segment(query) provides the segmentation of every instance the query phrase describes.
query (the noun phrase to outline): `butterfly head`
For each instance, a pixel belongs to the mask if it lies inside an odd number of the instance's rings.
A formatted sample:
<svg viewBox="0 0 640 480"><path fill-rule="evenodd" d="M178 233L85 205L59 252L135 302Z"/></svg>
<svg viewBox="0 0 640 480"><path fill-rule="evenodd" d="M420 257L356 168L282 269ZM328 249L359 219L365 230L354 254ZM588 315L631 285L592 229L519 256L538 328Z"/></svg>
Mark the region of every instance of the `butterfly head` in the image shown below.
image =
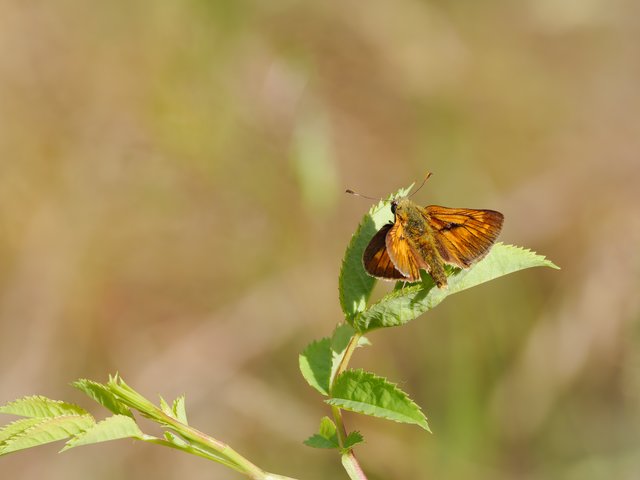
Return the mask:
<svg viewBox="0 0 640 480"><path fill-rule="evenodd" d="M412 202L406 197L401 197L391 201L391 210L394 215L395 219L403 222L407 220Z"/></svg>

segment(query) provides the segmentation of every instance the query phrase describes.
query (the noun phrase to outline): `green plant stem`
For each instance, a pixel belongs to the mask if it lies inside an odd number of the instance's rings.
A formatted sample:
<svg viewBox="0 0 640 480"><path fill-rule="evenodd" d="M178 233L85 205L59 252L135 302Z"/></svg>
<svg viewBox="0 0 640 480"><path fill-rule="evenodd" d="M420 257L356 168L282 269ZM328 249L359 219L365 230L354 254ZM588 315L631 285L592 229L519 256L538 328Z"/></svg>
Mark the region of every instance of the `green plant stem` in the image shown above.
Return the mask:
<svg viewBox="0 0 640 480"><path fill-rule="evenodd" d="M331 380L331 386L337 377L346 370L347 367L353 353L357 347L362 334L356 332L351 338L349 342L341 359L337 369Z"/></svg>
<svg viewBox="0 0 640 480"><path fill-rule="evenodd" d="M293 478L266 472L251 462L226 444L168 415L126 384L117 377L109 381L109 389L121 399L128 406L137 410L143 415L169 428L182 437L188 444L182 447L178 446L177 448L189 453L213 460L244 474L253 480L297 480ZM159 438L155 443L163 443Z"/></svg>
<svg viewBox="0 0 640 480"><path fill-rule="evenodd" d="M343 466L348 474L351 480L368 480L358 461L352 448L344 450L341 458ZM334 374L330 382L332 387L336 378L347 369L350 360L353 353L357 347L362 334L358 333L354 333L349 342ZM346 444L347 434L342 415L342 411L339 407L332 406L331 408L338 435L339 444L342 448Z"/></svg>
<svg viewBox="0 0 640 480"><path fill-rule="evenodd" d="M293 478L266 472L251 462L233 449L228 445L203 433L196 429L178 421L158 410L156 413L164 417L161 421L168 425L185 439L203 447L206 450L215 452L215 456L221 456L228 461L227 466L247 475L250 478L254 480L295 480Z"/></svg>
<svg viewBox="0 0 640 480"><path fill-rule="evenodd" d="M166 440L155 438L145 438L145 441L151 443L175 449L187 453L204 458L208 460L213 460L225 466L234 470L239 471L239 467L236 465L219 456L213 455L209 451L205 451L201 448L197 448L192 445L187 444L180 446Z"/></svg>
<svg viewBox="0 0 640 480"><path fill-rule="evenodd" d="M201 447L206 451L212 451L215 456L220 456L227 460L230 466L256 480L261 480L265 478L266 473L226 444L176 420L161 412L156 412L165 417L161 420L168 425L186 440L192 442Z"/></svg>
<svg viewBox="0 0 640 480"><path fill-rule="evenodd" d="M352 480L367 480L366 476L355 456L354 452L350 449L343 454L341 458L343 466Z"/></svg>
<svg viewBox="0 0 640 480"><path fill-rule="evenodd" d="M335 406L331 406L332 413L334 418L334 422L336 425L339 443L341 447L344 447L346 440L347 435L342 416L342 412L341 409Z"/></svg>
<svg viewBox="0 0 640 480"><path fill-rule="evenodd" d="M330 384L332 387L337 377L346 370L351 357L356 348L361 337L360 333L354 333L346 347L339 364L331 380ZM337 430L339 442L341 447L344 447L347 435L342 416L341 408L332 406L332 411Z"/></svg>

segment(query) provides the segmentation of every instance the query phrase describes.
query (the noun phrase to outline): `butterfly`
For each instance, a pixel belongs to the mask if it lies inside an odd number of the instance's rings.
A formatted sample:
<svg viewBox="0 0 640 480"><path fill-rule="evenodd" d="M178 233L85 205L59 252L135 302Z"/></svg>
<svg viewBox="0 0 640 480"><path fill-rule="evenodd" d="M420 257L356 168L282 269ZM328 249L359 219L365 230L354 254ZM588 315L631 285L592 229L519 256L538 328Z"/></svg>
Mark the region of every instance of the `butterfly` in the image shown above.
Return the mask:
<svg viewBox="0 0 640 480"><path fill-rule="evenodd" d="M499 235L503 224L504 216L499 212L492 210L482 210L463 208L451 208L434 205L423 207L405 197L391 201L391 210L394 216L394 222L385 225L373 236L363 254L363 264L366 271L371 276L386 280L415 282L421 279L420 270L425 270L433 279L437 287L444 289L447 285L447 275L443 265L447 264L462 268L468 268L487 254Z"/></svg>

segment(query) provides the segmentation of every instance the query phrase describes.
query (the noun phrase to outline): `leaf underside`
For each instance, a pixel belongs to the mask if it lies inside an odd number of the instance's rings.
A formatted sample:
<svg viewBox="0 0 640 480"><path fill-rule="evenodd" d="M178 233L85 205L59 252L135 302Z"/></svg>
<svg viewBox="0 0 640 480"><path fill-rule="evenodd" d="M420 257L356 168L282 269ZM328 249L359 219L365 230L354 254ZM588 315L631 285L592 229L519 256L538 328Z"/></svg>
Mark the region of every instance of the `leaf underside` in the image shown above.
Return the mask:
<svg viewBox="0 0 640 480"><path fill-rule="evenodd" d="M0 455L6 454L25 449L61 440L71 437L85 431L95 425L95 421L91 415L60 415L62 416L40 418L38 422L4 440L0 445Z"/></svg>
<svg viewBox="0 0 640 480"><path fill-rule="evenodd" d="M324 338L308 345L299 357L299 367L301 372L307 383L323 395L328 395L329 385L332 366L331 338Z"/></svg>
<svg viewBox="0 0 640 480"><path fill-rule="evenodd" d="M114 415L94 425L90 428L68 441L66 445L61 451L65 451L75 447L98 443L108 441L126 438L130 438L143 439L145 436L136 423L131 417L124 415Z"/></svg>
<svg viewBox="0 0 640 480"><path fill-rule="evenodd" d="M398 422L415 424L429 431L427 420L419 407L410 399L408 395L392 383L383 378L362 370L347 370L337 378L332 388L330 399L326 400L328 404L347 410L368 415L391 420Z"/></svg>
<svg viewBox="0 0 640 480"><path fill-rule="evenodd" d="M39 395L35 395L22 398L6 404L0 407L0 413L11 414L26 417L38 418L55 417L65 415L84 415L88 413L85 410L78 406L64 402L50 399Z"/></svg>

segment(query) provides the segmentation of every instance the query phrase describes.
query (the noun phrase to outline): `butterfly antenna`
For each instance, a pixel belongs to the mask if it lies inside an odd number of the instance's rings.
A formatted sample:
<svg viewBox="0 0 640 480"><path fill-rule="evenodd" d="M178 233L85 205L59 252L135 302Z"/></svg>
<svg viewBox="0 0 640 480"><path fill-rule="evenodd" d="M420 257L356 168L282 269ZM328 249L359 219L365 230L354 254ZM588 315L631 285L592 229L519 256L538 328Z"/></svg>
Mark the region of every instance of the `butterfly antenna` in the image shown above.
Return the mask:
<svg viewBox="0 0 640 480"><path fill-rule="evenodd" d="M361 194L354 191L350 189L348 189L344 192L355 196L359 196L361 197L372 200L377 200L382 201L382 199L372 197Z"/></svg>
<svg viewBox="0 0 640 480"><path fill-rule="evenodd" d="M416 194L425 184L432 174L432 172L428 172L423 181L419 187L419 188L409 195L409 198Z"/></svg>

